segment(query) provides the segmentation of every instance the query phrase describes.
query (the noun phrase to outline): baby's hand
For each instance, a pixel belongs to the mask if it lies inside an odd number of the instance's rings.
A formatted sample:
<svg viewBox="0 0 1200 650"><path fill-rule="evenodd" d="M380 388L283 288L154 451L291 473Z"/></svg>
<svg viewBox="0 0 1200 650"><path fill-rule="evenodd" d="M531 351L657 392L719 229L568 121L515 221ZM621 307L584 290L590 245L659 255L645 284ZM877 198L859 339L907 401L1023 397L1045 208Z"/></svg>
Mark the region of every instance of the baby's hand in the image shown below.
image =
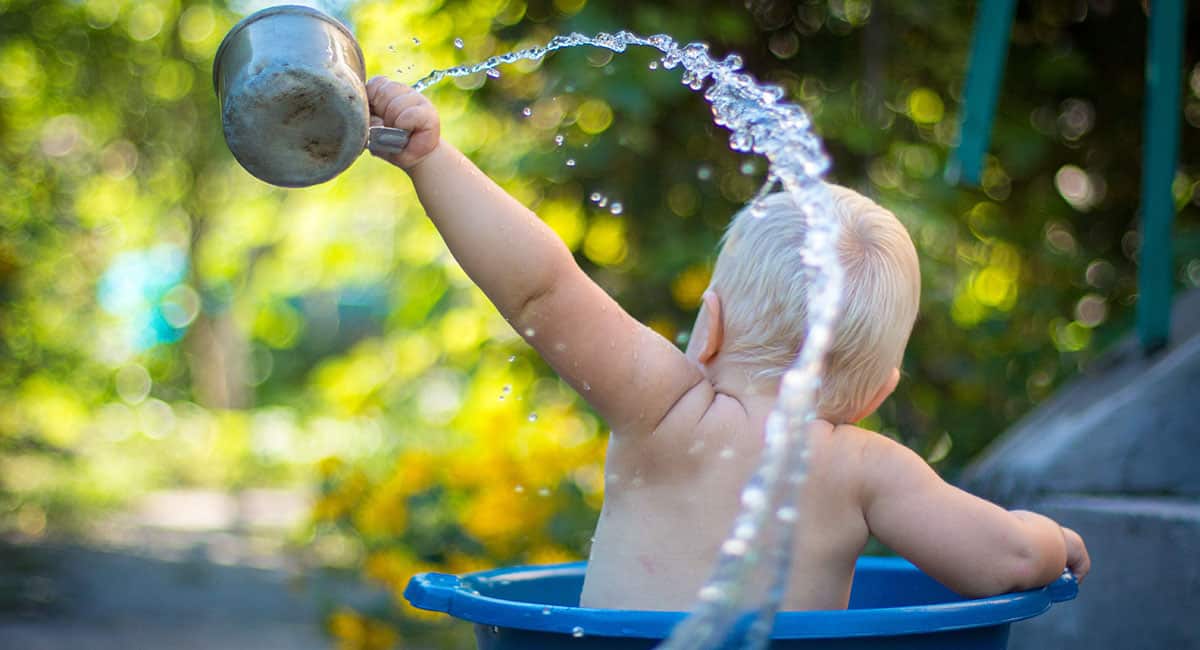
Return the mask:
<svg viewBox="0 0 1200 650"><path fill-rule="evenodd" d="M368 82L366 87L372 126L386 126L410 131L409 143L401 153L383 158L407 171L419 164L423 159L436 149L440 139L440 123L436 110L428 99L408 86L377 75Z"/></svg>
<svg viewBox="0 0 1200 650"><path fill-rule="evenodd" d="M1067 567L1081 583L1090 569L1090 557L1081 536L1071 529L1061 526L1067 553Z"/></svg>

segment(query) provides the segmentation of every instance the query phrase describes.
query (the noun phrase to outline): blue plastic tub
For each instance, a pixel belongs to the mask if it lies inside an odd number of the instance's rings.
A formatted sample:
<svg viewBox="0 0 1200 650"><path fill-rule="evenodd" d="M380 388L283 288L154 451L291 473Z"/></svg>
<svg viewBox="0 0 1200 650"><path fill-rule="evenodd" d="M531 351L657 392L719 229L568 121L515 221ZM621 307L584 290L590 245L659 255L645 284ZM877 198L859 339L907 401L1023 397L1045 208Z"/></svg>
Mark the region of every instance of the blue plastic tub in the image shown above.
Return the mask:
<svg viewBox="0 0 1200 650"><path fill-rule="evenodd" d="M981 599L962 599L903 559L866 557L858 561L848 610L784 612L775 619L772 650L1001 650L1007 647L1010 623L1045 613L1053 603L1075 598L1078 584L1067 575L1044 588ZM578 604L586 562L557 565L512 567L458 576L436 573L419 574L411 579L403 595L416 607L441 612L474 623L479 650L626 649L651 649L665 638L686 613L580 608Z"/></svg>

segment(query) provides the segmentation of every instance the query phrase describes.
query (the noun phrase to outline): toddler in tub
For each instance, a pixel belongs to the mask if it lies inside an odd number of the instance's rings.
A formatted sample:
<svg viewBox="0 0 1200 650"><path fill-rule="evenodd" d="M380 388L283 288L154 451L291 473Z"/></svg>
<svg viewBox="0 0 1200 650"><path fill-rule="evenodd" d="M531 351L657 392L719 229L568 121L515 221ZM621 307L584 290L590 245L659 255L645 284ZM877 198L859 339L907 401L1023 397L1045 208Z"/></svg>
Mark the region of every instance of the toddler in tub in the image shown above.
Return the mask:
<svg viewBox="0 0 1200 650"><path fill-rule="evenodd" d="M598 521L581 600L581 606L657 610L689 610L711 569L739 508L739 493L760 459L766 417L775 403L780 381L804 339L807 294L798 263L805 221L786 192L766 197L763 217L740 212L729 227L685 352L631 317L578 267L571 253L551 229L439 136L438 113L424 96L401 84L377 77L367 84L373 122L412 131L408 148L388 160L408 172L424 208L458 262L518 333L605 418L612 431L607 452L605 501ZM856 559L871 534L950 588L964 596L986 596L1048 584L1068 566L1081 579L1091 564L1080 535L1037 513L1004 509L945 483L920 456L891 439L852 425L874 411L897 386L901 359L918 310L920 280L916 251L905 229L891 213L851 190L829 185L841 231L838 253L845 270L844 299L809 437L810 469L797 497L799 514L785 609L841 609L847 606Z"/></svg>

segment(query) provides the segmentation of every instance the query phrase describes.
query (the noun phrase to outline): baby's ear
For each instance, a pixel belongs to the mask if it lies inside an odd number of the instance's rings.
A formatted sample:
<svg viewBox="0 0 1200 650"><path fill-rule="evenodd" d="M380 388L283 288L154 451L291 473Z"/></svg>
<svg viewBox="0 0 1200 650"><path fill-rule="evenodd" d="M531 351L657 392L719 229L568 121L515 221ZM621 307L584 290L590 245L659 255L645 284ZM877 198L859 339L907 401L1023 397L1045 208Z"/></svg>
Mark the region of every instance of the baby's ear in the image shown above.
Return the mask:
<svg viewBox="0 0 1200 650"><path fill-rule="evenodd" d="M704 330L704 340L698 354L697 360L702 364L708 364L717 354L723 345L723 316L721 302L717 293L710 288L702 295L702 321L701 326Z"/></svg>
<svg viewBox="0 0 1200 650"><path fill-rule="evenodd" d="M881 405L894 391L898 385L900 374L898 368L893 368L887 378L868 404L863 408L857 416L847 421L857 422L865 418L878 409Z"/></svg>

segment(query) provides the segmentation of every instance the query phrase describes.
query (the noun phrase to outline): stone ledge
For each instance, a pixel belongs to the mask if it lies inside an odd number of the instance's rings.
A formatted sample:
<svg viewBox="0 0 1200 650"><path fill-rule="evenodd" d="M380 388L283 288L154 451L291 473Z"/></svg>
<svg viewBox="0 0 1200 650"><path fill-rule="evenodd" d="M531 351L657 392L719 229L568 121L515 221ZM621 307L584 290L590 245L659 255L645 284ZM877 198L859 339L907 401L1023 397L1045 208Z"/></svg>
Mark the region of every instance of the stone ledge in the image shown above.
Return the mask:
<svg viewBox="0 0 1200 650"><path fill-rule="evenodd" d="M1033 502L1030 507L1079 532L1087 542L1093 567L1076 600L1056 605L1047 614L1013 625L1010 650L1039 650L1047 648L1087 648L1091 650L1126 650L1138 648L1169 648L1173 650L1200 650L1200 623L1196 617L1200 595L1200 499L1111 497L1060 495Z"/></svg>
<svg viewBox="0 0 1200 650"><path fill-rule="evenodd" d="M1176 306L1172 345L1154 356L1143 357L1130 337L1093 367L1063 388L994 443L962 476L961 484L967 490L1009 506L1024 505L1047 493L1130 494L1170 494L1200 498L1200 473L1195 468L1200 455L1200 423L1195 412L1200 399L1200 290L1182 296Z"/></svg>

